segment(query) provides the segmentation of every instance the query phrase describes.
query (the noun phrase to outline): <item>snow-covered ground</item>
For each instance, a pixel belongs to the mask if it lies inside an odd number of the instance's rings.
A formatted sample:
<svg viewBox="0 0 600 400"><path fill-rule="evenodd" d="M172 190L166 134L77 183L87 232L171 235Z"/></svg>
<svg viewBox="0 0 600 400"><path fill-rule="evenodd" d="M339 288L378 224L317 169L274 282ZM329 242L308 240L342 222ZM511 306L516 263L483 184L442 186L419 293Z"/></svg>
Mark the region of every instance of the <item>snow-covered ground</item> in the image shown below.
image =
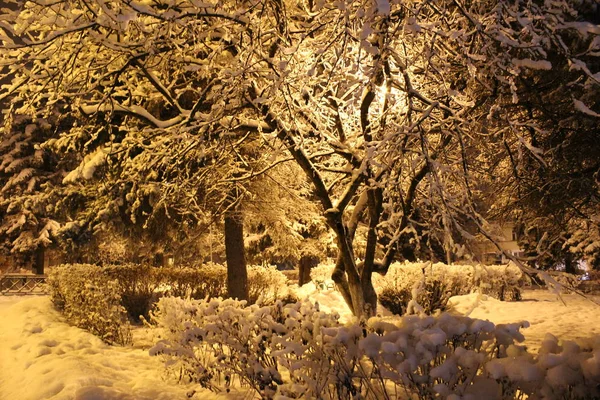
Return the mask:
<svg viewBox="0 0 600 400"><path fill-rule="evenodd" d="M600 310L600 296L591 296L584 298L575 294L561 294L562 301L554 294L546 290L525 290L523 294L523 300L518 302L503 302L488 296L475 294L454 297L450 299L450 312L478 319L489 320L496 324L528 321L531 325L521 331L526 339L524 343L532 353L536 353L546 334L550 333L560 339L567 340L573 340L585 338L600 334L600 320L597 315Z"/></svg>
<svg viewBox="0 0 600 400"><path fill-rule="evenodd" d="M198 387L179 385L173 377L167 377L160 359L148 356L148 348L152 341L152 333L145 329L137 329L134 334L134 347L115 347L106 345L93 335L65 323L60 314L53 309L48 297L0 297L0 399L31 400L51 399L56 400L157 400L185 399L188 392ZM451 298L452 312L501 323L528 320L532 325L523 331L528 348L535 351L548 331L561 339L575 339L600 334L600 319L596 318L600 306L574 295L563 295L566 306L554 295L545 291L525 291L523 302L501 302L492 298L475 294ZM299 290L299 294L319 302L323 311L338 311L345 320L351 319L340 295L336 290L315 290L314 285L309 284ZM242 395L218 395L202 390L192 398L199 399L231 399Z"/></svg>
<svg viewBox="0 0 600 400"><path fill-rule="evenodd" d="M509 323L528 321L531 326L521 331L526 339L524 343L530 352L535 353L539 348L546 334L550 333L560 339L569 340L584 338L600 334L600 319L597 315L600 311L600 296L590 296L584 298L576 294L562 294L561 298L547 290L523 290L523 300L518 302L504 302L488 296L475 293L463 296L455 296L450 299L448 312L458 315L463 315L478 319L489 320L496 324ZM299 294L319 303L323 311L339 311L342 321L349 321L352 317L344 302L342 296L335 290L314 291L314 284L310 283L299 289ZM382 316L391 315L386 309L379 309L378 314Z"/></svg>
<svg viewBox="0 0 600 400"><path fill-rule="evenodd" d="M48 296L34 297L0 296L0 399L7 400L161 400L187 399L186 393L196 387L180 385L173 379L165 376L163 363L157 357L150 357L147 350L138 346L128 347L115 347L106 345L98 338L89 333L66 324L59 313L53 309ZM222 399L228 397L215 395L207 391L195 398L210 399Z"/></svg>

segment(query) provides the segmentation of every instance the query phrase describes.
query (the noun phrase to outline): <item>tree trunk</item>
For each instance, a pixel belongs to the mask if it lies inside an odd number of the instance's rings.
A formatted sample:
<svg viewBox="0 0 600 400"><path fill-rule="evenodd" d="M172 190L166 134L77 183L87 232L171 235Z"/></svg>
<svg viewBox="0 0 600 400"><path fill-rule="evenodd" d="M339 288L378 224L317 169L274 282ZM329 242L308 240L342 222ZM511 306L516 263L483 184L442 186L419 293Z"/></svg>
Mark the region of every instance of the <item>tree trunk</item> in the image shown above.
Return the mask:
<svg viewBox="0 0 600 400"><path fill-rule="evenodd" d="M154 255L153 262L153 266L156 267L161 267L165 266L165 260L164 253L157 253Z"/></svg>
<svg viewBox="0 0 600 400"><path fill-rule="evenodd" d="M241 300L248 300L247 272L244 248L243 229L243 218L240 212L233 209L226 212L224 219L225 247L227 270L227 287L229 297Z"/></svg>
<svg viewBox="0 0 600 400"><path fill-rule="evenodd" d="M319 261L319 257L306 255L302 256L299 262L299 287L311 281L310 273L312 268L318 265Z"/></svg>
<svg viewBox="0 0 600 400"><path fill-rule="evenodd" d="M569 251L567 251L564 258L565 270L565 272L573 274L576 274L577 272L576 266L576 262L574 262L572 255Z"/></svg>
<svg viewBox="0 0 600 400"><path fill-rule="evenodd" d="M39 246L36 250L34 255L33 262L33 272L38 275L43 275L44 273L45 255L45 248L41 246Z"/></svg>
<svg viewBox="0 0 600 400"><path fill-rule="evenodd" d="M341 214L328 214L327 217L329 226L336 232L337 245L339 252L338 259L332 277L347 304L355 316L361 319L367 319L375 314L377 301L377 297L370 280L370 273L365 281L360 277L365 275L360 274L357 267L353 250L346 229L343 224Z"/></svg>

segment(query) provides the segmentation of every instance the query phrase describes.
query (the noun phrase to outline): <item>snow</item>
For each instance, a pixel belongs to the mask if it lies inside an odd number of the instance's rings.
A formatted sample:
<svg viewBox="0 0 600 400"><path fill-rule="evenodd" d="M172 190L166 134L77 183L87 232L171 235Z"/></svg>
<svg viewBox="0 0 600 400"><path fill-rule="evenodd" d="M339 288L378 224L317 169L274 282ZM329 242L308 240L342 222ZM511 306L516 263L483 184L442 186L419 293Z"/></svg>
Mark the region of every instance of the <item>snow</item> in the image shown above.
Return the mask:
<svg viewBox="0 0 600 400"><path fill-rule="evenodd" d="M596 117L600 117L600 114L597 113L592 110L586 105L582 101L575 99L573 99L574 104L576 109L583 113Z"/></svg>
<svg viewBox="0 0 600 400"><path fill-rule="evenodd" d="M512 323L522 321L529 321L530 327L521 329L521 333L525 336L525 343L530 353L535 353L541 346L548 332L563 340L573 340L587 338L594 335L600 335L600 321L597 316L599 306L590 300L600 301L600 296L591 296L589 300L575 294L561 294L564 303L554 294L545 290L524 290L523 295L523 300L518 302L503 302L485 295L473 294L452 297L449 302L450 312L455 314L468 316L477 319L488 320L496 324Z"/></svg>
<svg viewBox="0 0 600 400"><path fill-rule="evenodd" d="M508 328L515 329L520 321L527 321L530 326L520 329L525 338L523 344L527 346L530 353L536 353L542 346L547 334L550 333L562 340L573 340L589 338L594 335L600 335L600 320L597 316L599 306L591 301L600 302L600 296L591 296L587 299L575 294L561 294L562 300L548 290L523 290L522 295L524 300L516 302L504 302L488 296L475 293L450 298L448 305L450 314L462 315L481 320L481 325L489 321L495 324L515 324ZM333 311L339 313L341 323L352 321L352 317L339 291L332 289L319 290L312 282L295 290L300 298L309 298L320 305L320 310L328 312ZM387 310L379 305L377 312L379 316L388 317L393 315Z"/></svg>
<svg viewBox="0 0 600 400"><path fill-rule="evenodd" d="M572 340L588 338L594 335L600 335L600 320L597 316L599 306L593 303L590 299L600 302L600 296L594 296L587 299L575 294L561 294L563 301L554 294L546 290L524 290L522 294L524 300L516 302L504 302L488 296L475 293L462 296L455 296L450 299L448 305L451 314L468 316L477 319L481 319L481 325L489 321L495 324L511 324L525 321L529 322L529 327L520 329L525 338L524 342L530 353L536 353L545 339L547 333L551 333L559 339ZM301 298L309 298L320 305L320 310L328 312L338 312L342 323L350 322L353 318L338 290L332 289L319 290L312 282L296 289L296 294ZM388 317L393 315L387 310L379 305L377 312L379 316ZM518 323L510 327L516 329Z"/></svg>
<svg viewBox="0 0 600 400"><path fill-rule="evenodd" d="M135 105L128 107L116 103L107 105L98 104L81 106L81 111L88 116L99 112L116 111L132 114L147 120L158 128L166 129L175 125L183 120L183 116L179 115L168 120L160 120L155 117L143 107Z"/></svg>
<svg viewBox="0 0 600 400"><path fill-rule="evenodd" d="M328 279L323 282L324 289L317 288L314 282L310 282L300 287L294 287L293 292L297 295L299 299L309 298L312 302L318 303L321 311L329 313L338 313L340 317L340 322L343 323L351 322L353 320L353 316L346 304L340 292L334 288L334 282ZM393 316L392 313L380 305L378 304L377 315L385 317Z"/></svg>
<svg viewBox="0 0 600 400"><path fill-rule="evenodd" d="M186 394L194 390L198 391L192 399L228 399L241 397L241 393L217 394L203 390L196 385L178 384L174 376L167 376L161 358L149 356L149 348L157 341L151 329L134 328L134 345L130 347L108 346L93 335L65 323L61 315L53 309L48 296L0 296L0 399L36 400L41 399L116 400L138 400L187 398ZM529 352L549 353L549 346L555 345L549 332L560 339L581 339L600 333L600 321L597 317L597 305L575 294L562 294L565 304L552 293L542 290L525 290L521 302L502 302L485 295L473 294L450 298L450 313L488 320L496 324L515 323L506 329L516 329L520 321L530 321L530 327L521 329ZM312 282L294 290L298 296L318 302L322 311L339 312L342 322L350 322L352 318L340 293L334 289L319 289ZM540 372L531 365L510 363L510 358L496 364L490 362L486 367L491 374L500 376L511 371L526 380L533 380ZM441 376L452 372L456 361L460 365L473 364L478 354L463 351L456 354L457 359L439 367L434 372ZM561 381L573 379L555 358L557 354L543 354L544 362L552 369L549 378ZM431 329L422 331L433 347L441 340L440 332ZM382 343L373 335L370 345L374 349L385 346L389 350L392 343ZM590 370L600 369L600 361L592 357L588 362ZM389 317L388 311L380 307L377 314ZM516 357L521 350L515 346L511 351Z"/></svg>
<svg viewBox="0 0 600 400"><path fill-rule="evenodd" d="M343 324L352 320L352 315L347 307L343 298L337 289L331 288L332 281L328 281L323 284L330 289L321 290L316 287L315 283L312 281L294 290L297 296L301 299L308 298L312 301L319 304L321 311L328 312L337 312L340 316L340 320Z"/></svg>
<svg viewBox="0 0 600 400"><path fill-rule="evenodd" d="M562 29L561 28L567 29L572 28L578 30L581 35L585 37L588 34L596 34L596 35L600 34L600 25L594 24L590 22L565 22L556 28Z"/></svg>
<svg viewBox="0 0 600 400"><path fill-rule="evenodd" d="M197 386L178 384L173 377L165 377L164 366L160 359L150 356L147 349L138 344L131 347L115 347L104 344L100 339L80 329L66 324L59 313L53 309L48 296L0 297L0 383L0 399L37 400L72 400L156 400L185 399L188 392ZM203 391L193 398L212 399L232 398ZM139 342L148 341L142 328L138 333Z"/></svg>
<svg viewBox="0 0 600 400"><path fill-rule="evenodd" d="M523 67L531 69L542 70L552 70L552 65L549 61L543 60L520 59L513 59L512 62L514 66Z"/></svg>
<svg viewBox="0 0 600 400"><path fill-rule="evenodd" d="M82 162L77 168L70 172L65 176L63 180L63 184L76 182L77 180L82 178L88 180L92 178L96 169L101 166L106 162L107 156L107 150L99 148L94 152L86 156Z"/></svg>
<svg viewBox="0 0 600 400"><path fill-rule="evenodd" d="M382 15L386 15L386 16L390 14L391 8L390 4L388 0L378 0L376 1L378 14Z"/></svg>

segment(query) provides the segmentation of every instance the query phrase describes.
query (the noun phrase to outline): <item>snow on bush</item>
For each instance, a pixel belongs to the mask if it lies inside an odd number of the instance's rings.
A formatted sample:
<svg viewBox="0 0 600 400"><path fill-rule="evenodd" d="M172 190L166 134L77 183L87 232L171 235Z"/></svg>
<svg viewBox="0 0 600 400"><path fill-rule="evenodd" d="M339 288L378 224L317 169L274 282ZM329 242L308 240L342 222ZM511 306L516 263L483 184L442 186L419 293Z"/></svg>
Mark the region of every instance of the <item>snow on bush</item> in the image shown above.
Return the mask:
<svg viewBox="0 0 600 400"><path fill-rule="evenodd" d="M569 273L562 271L547 271L548 276L551 278L544 282L545 286L552 291L558 293L571 293L575 290L579 289L580 281L577 275Z"/></svg>
<svg viewBox="0 0 600 400"><path fill-rule="evenodd" d="M311 345L321 328L338 326L338 316L320 312L318 307L307 301L285 304L279 301L270 306L253 305L246 307L244 302L229 299L195 300L185 300L178 298L161 298L153 317L165 337L150 350L152 355L165 355L169 365L190 381L215 391L226 390L235 381L250 387L264 398L272 398L284 381L279 369L285 366L298 379L319 379L319 373L310 373L296 363L303 363L303 357L320 357L319 350ZM287 389L292 390L295 385L288 382Z"/></svg>
<svg viewBox="0 0 600 400"><path fill-rule="evenodd" d="M95 293L109 291L112 297L106 301L114 301L124 307L131 319L137 321L140 317L149 318L149 312L160 296L166 295L199 299L223 297L227 294L226 280L227 269L222 265L210 263L195 267L154 267L147 265L128 263L130 264L108 265L101 267L94 265L65 265L55 268L49 279L53 301L58 309L65 310L67 302L88 300L87 297L67 297L81 289L82 285L95 288ZM251 304L258 301L262 304L269 304L280 298L290 298L286 277L274 267L252 266L248 268L249 297ZM89 305L81 304L84 308ZM87 292L85 296L92 296Z"/></svg>
<svg viewBox="0 0 600 400"><path fill-rule="evenodd" d="M177 297L189 297L195 299L199 299L219 297L225 296L227 292L226 281L227 271L223 265L212 263L207 263L199 266L187 267L169 267L155 268L153 271L155 280L161 284L163 288L167 288L164 294Z"/></svg>
<svg viewBox="0 0 600 400"><path fill-rule="evenodd" d="M54 267L49 274L48 283L52 302L65 316L70 323L76 326L87 330L96 335L109 344L115 343L123 345L131 343L131 333L126 310L122 305L121 290L117 281L109 279L107 275L102 272L100 267L94 265L80 264L70 264Z"/></svg>
<svg viewBox="0 0 600 400"><path fill-rule="evenodd" d="M474 284L477 291L495 298L502 301L517 301L521 299L521 294L520 287L525 283L527 276L515 265L510 263L507 265L479 265L473 266L474 270ZM459 268L466 268L469 266L452 266Z"/></svg>
<svg viewBox="0 0 600 400"><path fill-rule="evenodd" d="M487 294L500 300L519 300L522 274L518 267L510 264L506 266L462 265L448 265L440 263L395 263L390 266L386 276L374 275L374 285L378 293L380 303L394 313L401 315L405 313L412 298L424 309L427 314L431 314L436 310L445 310L450 297L467 294L477 291L483 294Z"/></svg>
<svg viewBox="0 0 600 400"><path fill-rule="evenodd" d="M445 310L450 297L477 292L489 295L500 300L520 300L521 296L519 288L523 282L523 275L520 269L513 264L488 266L482 265L448 265L441 263L406 263L392 263L386 275L373 274L373 283L378 294L379 302L393 313L400 315L405 314L413 298L426 314L430 314L437 310ZM334 264L322 264L311 270L311 278L317 288L324 288L333 284L331 277L334 268Z"/></svg>
<svg viewBox="0 0 600 400"><path fill-rule="evenodd" d="M324 289L335 284L332 279L332 274L336 264L320 264L311 269L310 274L311 280L316 284L314 285L318 288Z"/></svg>
<svg viewBox="0 0 600 400"><path fill-rule="evenodd" d="M290 298L292 295L289 289L287 276L274 266L250 266L248 269L248 293L249 303L270 304L274 303L279 299Z"/></svg>
<svg viewBox="0 0 600 400"><path fill-rule="evenodd" d="M597 398L600 379L600 339L591 340L582 346L568 341L561 344L549 335L538 355L531 355L518 343L524 339L519 330L528 323L496 325L490 322L442 314L436 317L411 315L393 320L372 319L365 325L356 324L340 325L337 315L320 312L318 305L305 301L283 305L280 301L271 306L245 306L244 302L216 299L205 301L162 298L153 317L165 336L151 350L151 354L164 356L168 367L185 379L215 391L227 390L234 381L249 387L265 399L315 398L328 399L351 398L460 398L486 398L511 399L516 397L545 398Z"/></svg>
<svg viewBox="0 0 600 400"><path fill-rule="evenodd" d="M157 271L160 276L160 281L169 289L165 292L169 295L177 297L189 297L193 299L227 297L227 270L225 266L213 263L206 263L199 267L183 267L162 268ZM288 295L287 277L274 266L248 266L248 285L249 303L256 303L259 299L261 303L272 303L277 299Z"/></svg>
<svg viewBox="0 0 600 400"><path fill-rule="evenodd" d="M121 297L121 303L127 311L130 318L137 321L142 315L145 319L149 317L149 311L152 305L156 300L157 296L156 292L161 282L156 279L153 266L148 265L144 265L129 263L120 265L109 265L102 267L101 271L105 275L112 281L116 281L119 288L119 292Z"/></svg>

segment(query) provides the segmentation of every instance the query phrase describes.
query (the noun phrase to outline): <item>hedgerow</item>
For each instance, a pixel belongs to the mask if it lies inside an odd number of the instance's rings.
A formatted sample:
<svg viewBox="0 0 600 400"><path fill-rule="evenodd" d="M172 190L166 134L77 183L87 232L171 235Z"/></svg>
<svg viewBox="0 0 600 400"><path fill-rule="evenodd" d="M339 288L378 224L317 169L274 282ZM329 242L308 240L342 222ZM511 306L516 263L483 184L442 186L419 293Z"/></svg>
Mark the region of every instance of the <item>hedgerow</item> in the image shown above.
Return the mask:
<svg viewBox="0 0 600 400"><path fill-rule="evenodd" d="M52 301L58 309L63 311L67 317L73 324L89 330L109 342L122 342L127 339L119 339L119 325L127 326L127 317L136 322L141 316L148 320L150 310L159 298L165 296L176 296L197 299L223 297L227 295L226 280L226 267L216 264L206 264L199 267L156 267L131 263L127 264L100 266L85 264L67 264L52 268L49 275L49 283ZM252 266L248 268L249 299L251 303L259 301L263 304L272 303L279 298L286 298L293 301L287 288L287 278L274 267ZM121 315L122 310L126 310L126 316Z"/></svg>
<svg viewBox="0 0 600 400"><path fill-rule="evenodd" d="M98 266L85 264L67 264L53 268L49 274L48 281L51 299L56 308L60 310L71 324L89 331L108 343L127 344L131 342L131 333L126 311L122 304L120 284L116 280L112 280Z"/></svg>
<svg viewBox="0 0 600 400"><path fill-rule="evenodd" d="M437 310L445 310L450 297L477 292L491 296L500 300L516 301L521 299L520 287L523 283L524 277L520 269L514 265L448 265L440 263L393 263L385 275L374 274L373 281L380 303L395 314L402 315L407 311L409 304L413 298L417 304L421 306L426 313L430 314ZM334 264L323 264L311 270L311 279L318 288L333 287L332 275Z"/></svg>
<svg viewBox="0 0 600 400"><path fill-rule="evenodd" d="M425 313L430 314L437 310L445 310L450 297L477 292L491 296L500 300L520 300L521 296L520 287L523 283L523 275L520 269L512 264L487 266L483 265L448 265L440 263L393 263L385 275L374 274L373 283L378 295L379 302L390 311L398 315L403 315L411 304L419 305ZM321 264L311 270L311 278L317 288L325 289L335 287L331 277L334 268L334 264Z"/></svg>

